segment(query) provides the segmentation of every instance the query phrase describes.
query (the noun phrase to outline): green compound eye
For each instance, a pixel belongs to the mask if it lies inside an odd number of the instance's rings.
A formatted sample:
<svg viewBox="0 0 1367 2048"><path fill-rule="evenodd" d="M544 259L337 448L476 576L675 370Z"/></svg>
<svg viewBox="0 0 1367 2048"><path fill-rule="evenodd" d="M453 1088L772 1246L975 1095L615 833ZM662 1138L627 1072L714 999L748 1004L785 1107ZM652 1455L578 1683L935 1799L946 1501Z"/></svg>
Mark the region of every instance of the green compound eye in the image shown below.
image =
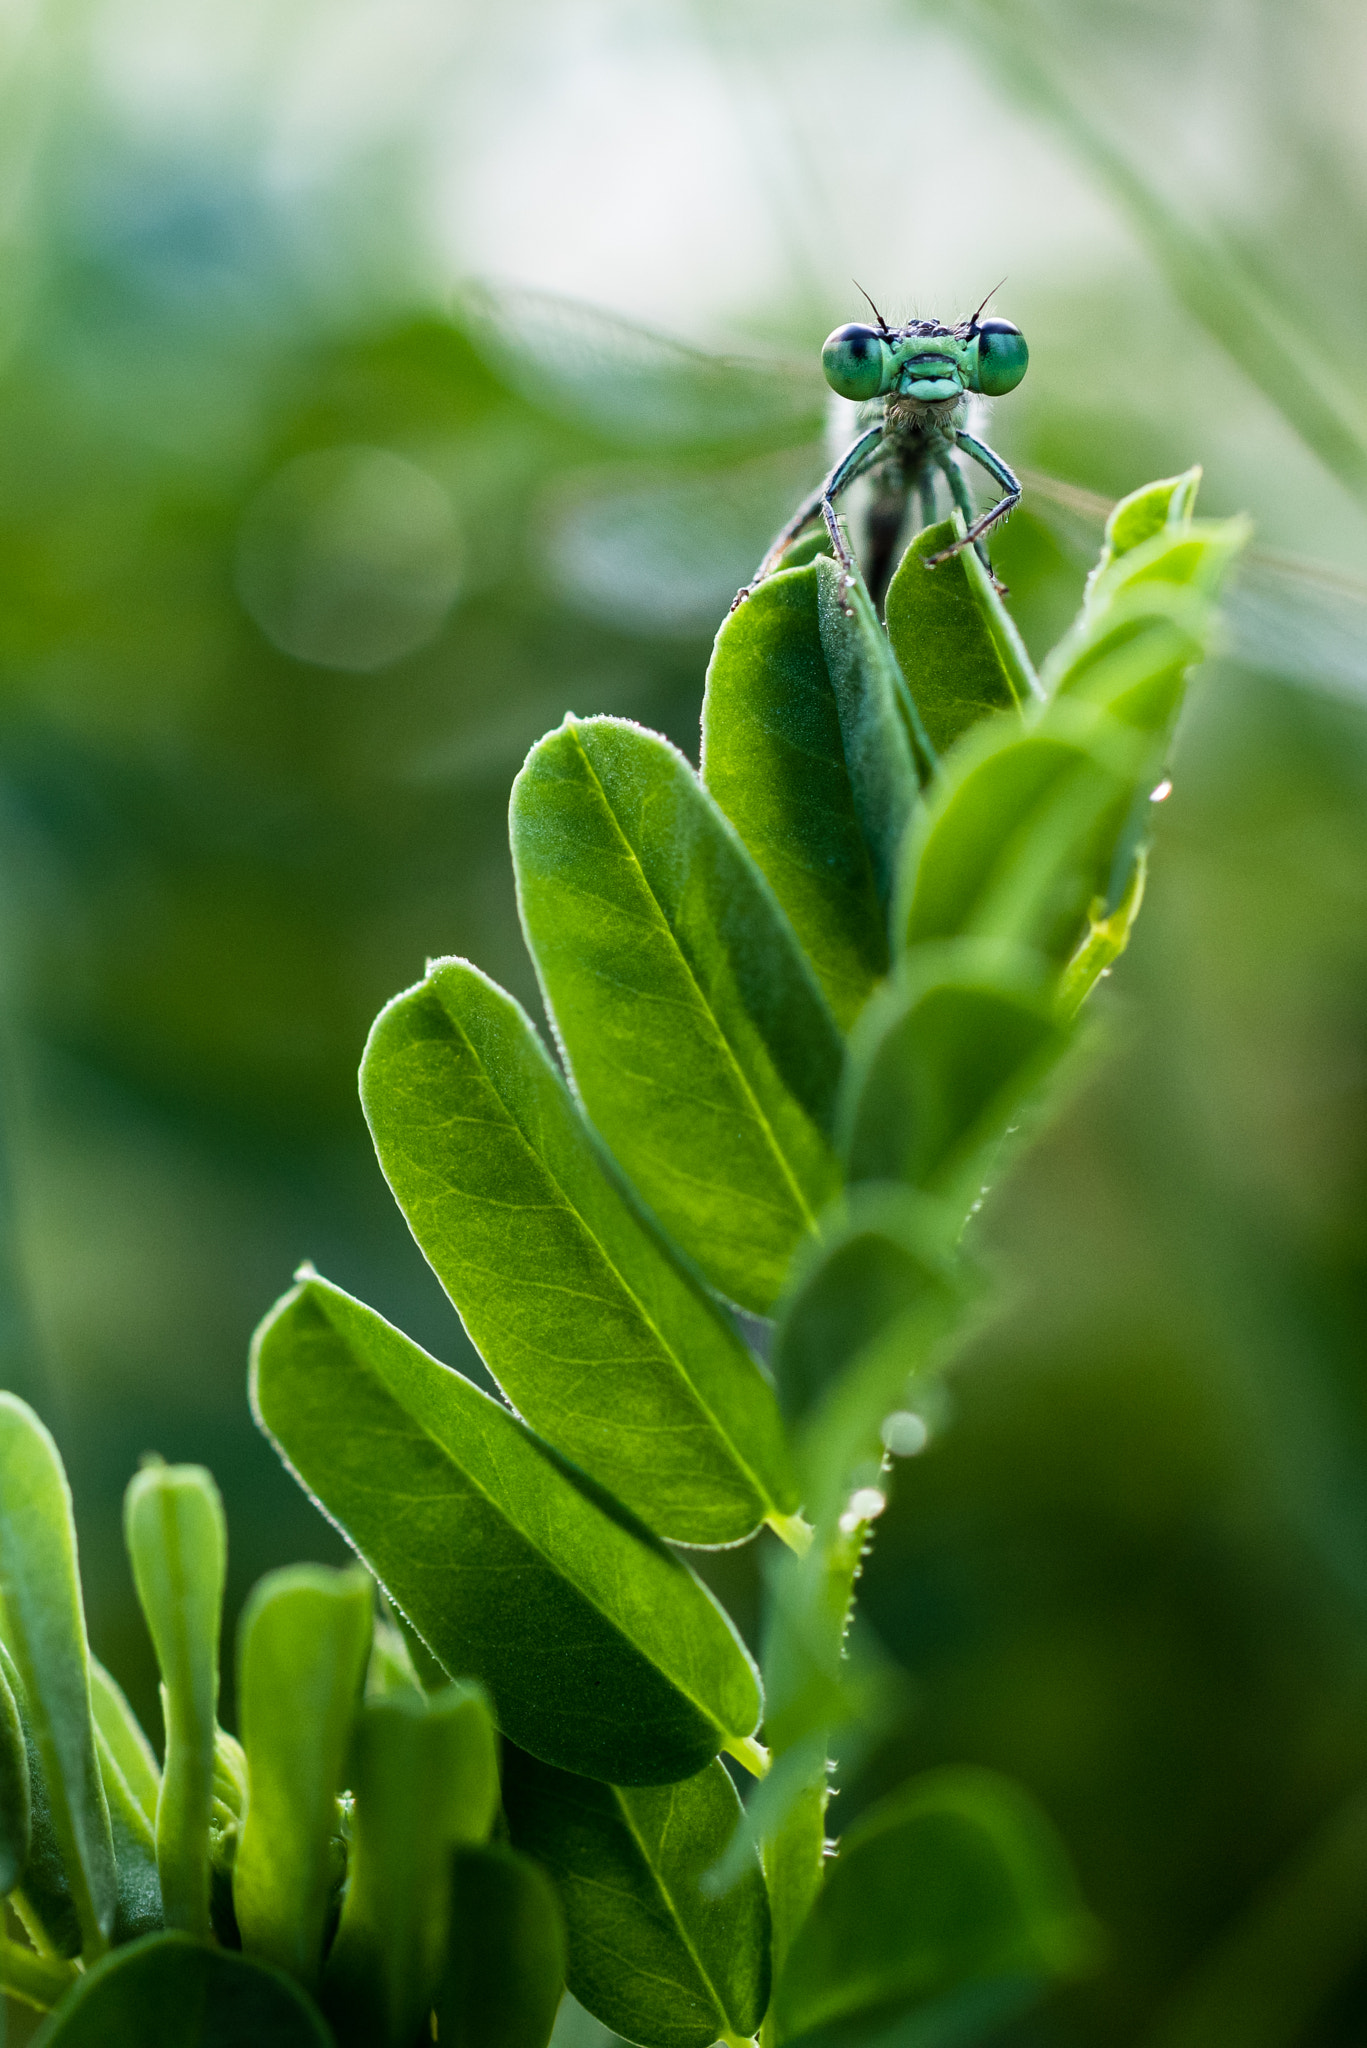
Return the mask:
<svg viewBox="0 0 1367 2048"><path fill-rule="evenodd" d="M885 363L885 343L874 329L855 323L838 328L828 338L822 350L822 365L827 381L840 396L853 400L866 400L877 396L882 388Z"/></svg>
<svg viewBox="0 0 1367 2048"><path fill-rule="evenodd" d="M998 319L990 319L981 323L978 329L978 363L977 388L984 395L992 397L1001 396L1016 388L1024 377L1028 364L1028 349L1023 334L1011 323Z"/></svg>

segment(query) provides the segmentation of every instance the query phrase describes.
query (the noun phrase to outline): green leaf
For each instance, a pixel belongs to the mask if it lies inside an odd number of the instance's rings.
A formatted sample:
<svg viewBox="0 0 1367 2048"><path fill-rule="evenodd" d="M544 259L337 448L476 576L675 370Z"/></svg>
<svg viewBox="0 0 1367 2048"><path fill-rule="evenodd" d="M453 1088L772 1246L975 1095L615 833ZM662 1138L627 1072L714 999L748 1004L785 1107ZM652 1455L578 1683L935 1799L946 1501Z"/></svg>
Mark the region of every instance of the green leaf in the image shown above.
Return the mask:
<svg viewBox="0 0 1367 2048"><path fill-rule="evenodd" d="M242 1613L238 1644L238 1707L248 1771L248 1804L234 1868L233 1900L244 1949L288 1969L301 1982L311 1987L318 1975L325 1926L339 1868L333 1842L338 1830L338 1801L369 1650L374 1590L364 1570L300 1565L271 1573L257 1584Z"/></svg>
<svg viewBox="0 0 1367 2048"><path fill-rule="evenodd" d="M96 1717L96 1746L110 1818L118 1881L118 1895L113 1938L118 1945L163 1928L164 1916L155 1827L129 1785Z"/></svg>
<svg viewBox="0 0 1367 2048"><path fill-rule="evenodd" d="M99 1770L91 1711L88 1651L69 1488L56 1445L33 1411L11 1394L0 1395L0 1628L23 1684L21 1710L40 1756L50 1821L87 1959L102 1954L113 1926L117 1897L117 1880L109 1816Z"/></svg>
<svg viewBox="0 0 1367 2048"><path fill-rule="evenodd" d="M1178 476L1156 481L1140 488L1114 504L1106 522L1103 548L1094 576L1102 574L1115 559L1151 539L1166 528L1181 528L1190 521L1202 473L1199 464Z"/></svg>
<svg viewBox="0 0 1367 2048"><path fill-rule="evenodd" d="M790 1514L797 1505L773 1395L730 1320L621 1189L520 1006L465 962L440 962L417 988L391 1001L373 1028L362 1065L362 1095L381 1164L416 1237L503 1390L529 1424L669 1539L693 1544L725 1544L749 1536L765 1517Z"/></svg>
<svg viewBox="0 0 1367 2048"><path fill-rule="evenodd" d="M770 884L812 963L837 1022L848 1028L887 965L887 937L871 850L862 830L842 740L841 717L823 640L820 566L814 563L770 576L722 623L708 670L702 716L702 779ZM905 731L898 731L903 760L910 766Z"/></svg>
<svg viewBox="0 0 1367 2048"><path fill-rule="evenodd" d="M221 1499L210 1473L198 1466L169 1467L159 1461L146 1465L129 1484L124 1503L125 1538L138 1596L154 1644L162 1682L167 1751L156 1818L157 1859L166 1926L209 1938L209 1836L219 1684L219 1645L226 1566L226 1530Z"/></svg>
<svg viewBox="0 0 1367 2048"><path fill-rule="evenodd" d="M446 1952L450 1920L449 1868L452 1850L461 1843L479 1844L487 1837L499 1804L497 1739L482 1695L477 1688L452 1686L430 1697L411 1692L365 1703L355 1726L347 1778L354 1800L347 1885L338 1931L325 1968L321 2000L342 2048L410 2048L433 2002Z"/></svg>
<svg viewBox="0 0 1367 2048"><path fill-rule="evenodd" d="M895 2022L975 1983L1038 1983L1076 1973L1088 1960L1092 1939L1063 1852L1046 1819L1018 1787L985 1771L956 1768L919 1777L871 1809L844 1835L819 1897L788 1960L775 1995L778 2038L851 2048L884 2035Z"/></svg>
<svg viewBox="0 0 1367 2048"><path fill-rule="evenodd" d="M533 749L513 788L511 831L522 921L551 1016L586 1111L641 1195L716 1287L744 1307L764 1314L777 1294L788 1260L838 1180L828 1136L842 1049L839 1032L785 916L736 834L676 749L623 720L568 721Z"/></svg>
<svg viewBox="0 0 1367 2048"><path fill-rule="evenodd" d="M567 1984L581 2004L625 2039L653 2048L707 2048L721 2037L747 2037L757 2030L769 2000L769 1903L757 1855L751 1850L741 1873L725 1891L711 1890L704 1880L725 1852L741 1817L740 1801L722 1763L670 1787L625 1788L574 1777L509 1750L505 1760L504 1802L514 1843L553 1872L564 1908L568 1938Z"/></svg>
<svg viewBox="0 0 1367 2048"><path fill-rule="evenodd" d="M913 1386L964 1309L967 1282L950 1251L958 1219L904 1188L870 1185L852 1188L826 1221L820 1248L798 1263L780 1309L772 1358L781 1399L796 1428L810 1513L824 1518L882 1457L881 1426L888 1414L914 1399Z"/></svg>
<svg viewBox="0 0 1367 2048"><path fill-rule="evenodd" d="M395 1604L448 1671L476 1677L487 1687L500 1728L520 1745L556 1764L624 1784L690 1777L724 1746L745 1754L761 1711L757 1674L728 1618L688 1568L629 1513L498 1404L424 1352L372 1311L314 1276L284 1298L256 1335L251 1394L258 1419L302 1481L369 1564Z"/></svg>
<svg viewBox="0 0 1367 2048"><path fill-rule="evenodd" d="M435 2000L436 2036L442 2048L547 2048L566 1981L566 1948L563 1918L556 1892L548 1877L530 1860L502 1846L458 1850L451 1865L451 1933L443 1977Z"/></svg>
<svg viewBox="0 0 1367 2048"><path fill-rule="evenodd" d="M886 913L894 890L900 849L919 798L920 783L934 772L936 757L861 577L850 585L831 559L817 562L821 638L839 715L844 756L857 816L869 853L880 905Z"/></svg>
<svg viewBox="0 0 1367 2048"><path fill-rule="evenodd" d="M944 773L909 840L896 923L906 946L958 937L994 939L1037 952L1060 967L1082 937L1091 902L1108 891L1115 854L1152 754L1151 744L1090 708L1057 703L1049 707L1049 723L1022 735L1004 723L991 725L967 742Z"/></svg>
<svg viewBox="0 0 1367 2048"><path fill-rule="evenodd" d="M161 1933L123 1947L83 1976L35 2034L31 2048L246 2048L333 2048L332 2036L305 1994L279 1971L236 1954L202 1945L183 1933Z"/></svg>
<svg viewBox="0 0 1367 2048"><path fill-rule="evenodd" d="M905 1180L961 1211L981 1187L986 1160L1020 1106L1062 1054L1070 1035L1057 1016L1045 963L989 943L962 940L919 947L910 955L901 976L879 993L853 1040L842 1097L841 1142L851 1181Z"/></svg>
<svg viewBox="0 0 1367 2048"><path fill-rule="evenodd" d="M127 1785L154 1829L162 1775L150 1744L121 1688L97 1658L90 1656L92 1710L97 1730L104 1737Z"/></svg>
<svg viewBox="0 0 1367 2048"><path fill-rule="evenodd" d="M924 559L952 545L964 532L958 517L923 530L914 538L889 586L884 609L890 644L932 746L942 754L976 722L997 712L1018 712L1041 692L1018 632L972 548L967 548L930 571Z"/></svg>
<svg viewBox="0 0 1367 2048"><path fill-rule="evenodd" d="M17 1702L0 1665L0 1900L16 1888L28 1861L32 1839L32 1801L26 1744Z"/></svg>
<svg viewBox="0 0 1367 2048"><path fill-rule="evenodd" d="M0 1670L15 1702L23 1733L30 1794L31 1827L29 1852L16 1898L21 1918L45 1950L55 1956L73 1958L81 1953L82 1935L54 1821L42 1756L39 1751L23 1679L4 1644L0 1640Z"/></svg>

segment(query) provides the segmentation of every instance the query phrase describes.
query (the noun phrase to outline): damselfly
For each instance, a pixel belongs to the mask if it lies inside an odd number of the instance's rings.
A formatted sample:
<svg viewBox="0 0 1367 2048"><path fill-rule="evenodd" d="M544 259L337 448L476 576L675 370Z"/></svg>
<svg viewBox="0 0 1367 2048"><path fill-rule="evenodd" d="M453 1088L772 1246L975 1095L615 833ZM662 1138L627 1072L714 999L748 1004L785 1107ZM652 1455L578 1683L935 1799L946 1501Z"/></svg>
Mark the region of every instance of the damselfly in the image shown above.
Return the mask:
<svg viewBox="0 0 1367 2048"><path fill-rule="evenodd" d="M595 451L582 469L558 480L542 506L538 532L545 570L575 607L635 634L695 636L713 630L785 507L800 499L809 528L826 488L811 489L829 404L837 404L841 455L860 438L855 406L832 398L813 357L727 357L692 348L629 321L551 294L468 287L459 318L494 375L536 407L585 431ZM1345 571L1255 548L1247 552L1224 604L1228 653L1245 667L1367 699L1367 582ZM1039 472L1023 468L1027 512L1081 575L1094 559L1109 500ZM868 568L868 534L861 529L861 552Z"/></svg>
<svg viewBox="0 0 1367 2048"><path fill-rule="evenodd" d="M986 443L968 431L965 418L969 394L1000 398L1019 386L1028 365L1028 348L1019 328L1002 318L981 319L987 300L971 318L951 328L933 319L916 319L894 330L870 300L878 327L849 323L829 335L820 358L827 382L839 396L877 410L874 419L861 418L862 432L774 539L754 578L757 583L777 568L786 552L819 520L825 525L836 557L852 576L855 566L835 512L836 501L861 477L873 486L865 523L864 573L871 596L880 605L893 569L910 499L915 493L924 527L934 523L936 479L943 478L966 523L963 536L924 562L931 570L970 544L992 574L984 536L1019 503L1022 487L1010 468ZM961 452L987 472L1002 493L990 508L977 516L958 459Z"/></svg>

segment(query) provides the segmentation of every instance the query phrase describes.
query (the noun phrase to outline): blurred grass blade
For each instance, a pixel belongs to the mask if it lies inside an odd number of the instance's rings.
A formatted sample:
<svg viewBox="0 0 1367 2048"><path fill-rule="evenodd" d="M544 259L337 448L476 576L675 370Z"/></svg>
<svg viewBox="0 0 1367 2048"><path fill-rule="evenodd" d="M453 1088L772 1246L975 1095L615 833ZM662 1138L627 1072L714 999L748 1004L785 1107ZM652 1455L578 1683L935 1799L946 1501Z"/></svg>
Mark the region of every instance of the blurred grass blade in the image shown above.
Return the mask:
<svg viewBox="0 0 1367 2048"><path fill-rule="evenodd" d="M255 1339L252 1394L256 1415L297 1475L370 1565L393 1601L451 1673L476 1677L487 1687L501 1731L549 1761L618 1782L664 1782L693 1775L724 1747L749 1755L761 1705L756 1672L727 1617L688 1568L618 1503L534 1436L518 1419L340 1290L312 1276L279 1303Z"/></svg>
<svg viewBox="0 0 1367 2048"><path fill-rule="evenodd" d="M872 854L863 832L842 742L841 719L821 632L819 567L813 563L763 580L720 627L708 670L702 716L702 779L774 891L812 964L836 1020L847 1029L887 966L887 936Z"/></svg>
<svg viewBox="0 0 1367 2048"><path fill-rule="evenodd" d="M87 1959L102 1954L112 1929L117 1899L117 1881L108 1810L99 1771L91 1709L88 1651L69 1489L55 1442L33 1412L13 1395L0 1395L0 1627L23 1684L23 1710L41 1758L51 1821Z"/></svg>
<svg viewBox="0 0 1367 2048"><path fill-rule="evenodd" d="M207 1939L209 1935L209 1837L219 1685L219 1646L226 1567L226 1529L221 1499L210 1473L198 1466L169 1467L160 1461L146 1465L129 1484L124 1503L125 1538L138 1596L155 1647L162 1683L167 1745L156 1820L157 1857L166 1925Z"/></svg>
<svg viewBox="0 0 1367 2048"><path fill-rule="evenodd" d="M302 1990L280 1971L236 1954L202 1945L183 1933L167 1932L120 1949L83 1977L33 2037L32 2048L245 2048L335 2048L331 2034Z"/></svg>
<svg viewBox="0 0 1367 2048"><path fill-rule="evenodd" d="M498 1743L483 1697L475 1687L453 1687L427 1697L413 1691L366 1702L354 1730L347 1778L354 1800L347 1884L338 1930L324 1970L321 2001L341 2048L412 2048L433 2002L445 1958L450 1927L450 1862L455 1846L484 1842L499 1806Z"/></svg>
<svg viewBox="0 0 1367 2048"><path fill-rule="evenodd" d="M1328 469L1360 502L1367 503L1367 421L1339 381L1335 364L1320 344L1314 322L1286 315L1217 235L1189 225L1120 145L1095 81L1075 85L1066 77L1069 68L1040 11L1013 0L958 0L948 16L936 17L961 31L1010 95L1045 119L1123 210L1175 294Z"/></svg>
<svg viewBox="0 0 1367 2048"><path fill-rule="evenodd" d="M372 1028L361 1070L362 1097L381 1164L415 1236L500 1385L525 1421L671 1541L722 1545L748 1537L765 1517L791 1515L797 1504L773 1396L731 1321L625 1195L522 1009L478 971L464 962L439 962L419 986L389 1003Z"/></svg>
<svg viewBox="0 0 1367 2048"><path fill-rule="evenodd" d="M865 1813L847 1833L775 1991L775 2008L780 2041L873 2043L900 2014L933 2013L936 2002L979 1983L1044 1988L1051 1979L1076 1974L1089 1958L1093 1939L1059 1842L1033 1802L1008 1780L966 1768L940 1771L912 1781Z"/></svg>
<svg viewBox="0 0 1367 2048"><path fill-rule="evenodd" d="M930 571L924 559L952 545L965 530L957 517L916 534L889 586L885 607L887 635L931 746L943 754L975 722L995 712L1018 711L1039 695L1039 685L1019 633L971 547Z"/></svg>
<svg viewBox="0 0 1367 2048"><path fill-rule="evenodd" d="M721 812L670 743L623 720L568 720L533 749L513 788L511 832L522 922L552 1018L585 1110L645 1201L724 1295L757 1313L768 1312L794 1248L810 1230L837 1177L827 1138L842 1050L838 1029L776 899Z"/></svg>
<svg viewBox="0 0 1367 2048"><path fill-rule="evenodd" d="M370 1575L357 1565L342 1571L302 1564L271 1573L257 1584L241 1616L238 1646L238 1703L248 1774L248 1805L234 1868L233 1899L244 1950L279 1965L308 1987L316 1981L332 1893L341 1876L338 1803L370 1645L374 1593Z"/></svg>
<svg viewBox="0 0 1367 2048"><path fill-rule="evenodd" d="M552 1882L536 1863L500 1845L458 1850L451 1868L451 1930L444 1970L435 2001L436 2037L442 2048L547 2048L565 1985L566 1945L562 1911Z"/></svg>
<svg viewBox="0 0 1367 2048"><path fill-rule="evenodd" d="M666 1787L627 1789L568 1775L510 1749L505 1760L504 1802L514 1843L553 1873L564 1907L568 1939L567 1982L575 1997L607 2027L645 2048L707 2048L721 2037L747 2037L756 2031L767 2007L769 1988L769 1911L763 1876L753 1847L730 1887L720 1892L704 1884L734 1835L742 1808L722 1762L681 1783Z"/></svg>
<svg viewBox="0 0 1367 2048"><path fill-rule="evenodd" d="M32 1840L32 1797L24 1733L15 1696L0 1665L0 1900L15 1889L28 1863Z"/></svg>

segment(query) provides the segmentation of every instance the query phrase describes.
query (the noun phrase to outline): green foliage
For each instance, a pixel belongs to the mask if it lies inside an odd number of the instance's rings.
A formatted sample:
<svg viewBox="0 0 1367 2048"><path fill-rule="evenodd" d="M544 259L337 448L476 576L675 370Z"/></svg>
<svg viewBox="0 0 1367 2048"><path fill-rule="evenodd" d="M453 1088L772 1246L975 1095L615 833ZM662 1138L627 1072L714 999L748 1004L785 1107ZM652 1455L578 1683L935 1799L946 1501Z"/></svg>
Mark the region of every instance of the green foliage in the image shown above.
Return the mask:
<svg viewBox="0 0 1367 2048"><path fill-rule="evenodd" d="M568 1939L567 1983L578 1999L617 2033L648 2048L705 2048L723 2036L747 2037L757 2030L769 2000L769 1913L763 1875L753 1848L726 1886L707 1882L741 1821L740 1803L721 1762L682 1782L667 1786L626 1788L570 1776L510 1749L505 1763L505 1805L514 1842L554 1875L563 1901Z"/></svg>
<svg viewBox="0 0 1367 2048"><path fill-rule="evenodd" d="M88 1662L65 1479L48 1435L20 1402L0 1407L5 1686L0 1693L0 1840L34 1946L0 1949L0 1982L55 2011L41 2039L190 2043L243 2038L409 2048L426 2035L479 2048L545 2048L564 1984L601 2024L642 2047L873 2048L977 2041L1090 1960L1091 1928L1049 1822L1012 1784L977 1771L912 1779L861 1818L827 1854L830 1746L875 1739L888 1681L872 1660L846 1653L856 1578L887 1494L889 1458L982 1300L967 1226L1076 1034L1078 1004L1125 942L1141 899L1149 802L1240 526L1197 525L1184 477L1118 507L1079 619L1035 681L993 587L971 554L926 568L943 533L915 541L893 584L886 635L861 584L823 557L779 572L727 618L709 671L701 778L665 740L618 719L570 719L534 748L514 790L510 828L524 930L566 1070L563 1080L516 1002L465 961L442 961L380 1015L366 1049L361 1088L378 1155L405 1217L507 1400L495 1399L309 1268L259 1328L250 1371L256 1419L363 1565L274 1572L251 1595L238 1632L240 1748L217 1725L224 1524L208 1474L149 1463L127 1494L127 1547L163 1678L168 1746L160 1773L117 1687ZM765 1525L783 1541L767 1557L764 1685L724 1607L671 1545L744 1543ZM723 1755L762 1780L743 1807ZM772 1314L768 1368L750 1348L758 1316Z"/></svg>

